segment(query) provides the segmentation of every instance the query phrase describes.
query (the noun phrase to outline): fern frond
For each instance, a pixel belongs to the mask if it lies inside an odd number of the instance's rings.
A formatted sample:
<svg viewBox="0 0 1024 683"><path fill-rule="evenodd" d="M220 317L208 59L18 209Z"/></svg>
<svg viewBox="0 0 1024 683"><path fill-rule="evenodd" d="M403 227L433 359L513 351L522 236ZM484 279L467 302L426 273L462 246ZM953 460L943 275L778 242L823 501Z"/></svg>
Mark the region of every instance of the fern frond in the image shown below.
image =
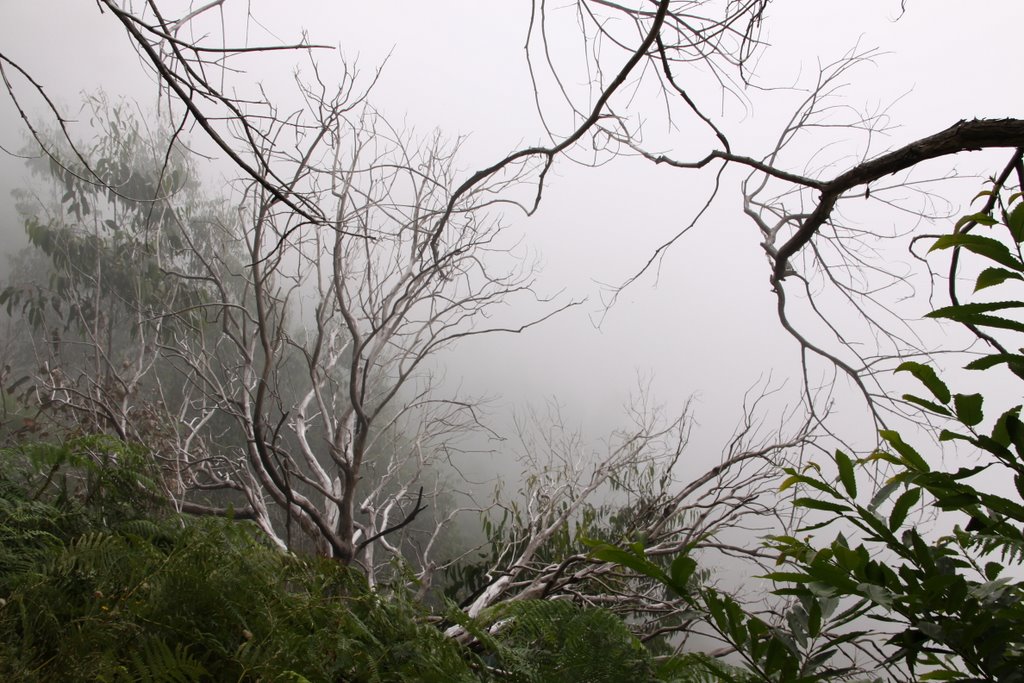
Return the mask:
<svg viewBox="0 0 1024 683"><path fill-rule="evenodd" d="M141 646L130 654L132 680L142 683L191 683L202 680L209 674L199 661L188 652L188 648L179 643L172 648L164 640L154 637L145 638Z"/></svg>
<svg viewBox="0 0 1024 683"><path fill-rule="evenodd" d="M608 682L653 680L653 669L650 655L619 617L607 610L582 608L568 601L535 600L505 602L491 611L487 618L500 625L495 636L499 646L494 654L504 670L523 680L541 683L563 681L567 683L578 681Z"/></svg>

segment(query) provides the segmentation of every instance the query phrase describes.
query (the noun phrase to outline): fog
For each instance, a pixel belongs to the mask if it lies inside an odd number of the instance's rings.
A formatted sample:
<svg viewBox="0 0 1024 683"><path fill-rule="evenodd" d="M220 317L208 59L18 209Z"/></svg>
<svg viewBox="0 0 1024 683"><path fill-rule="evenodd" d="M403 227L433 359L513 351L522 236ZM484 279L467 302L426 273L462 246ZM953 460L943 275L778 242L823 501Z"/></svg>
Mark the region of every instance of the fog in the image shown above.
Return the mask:
<svg viewBox="0 0 1024 683"><path fill-rule="evenodd" d="M542 469L527 425L535 416L545 429L551 405L587 451L604 452L615 430L628 427L632 409L646 402L663 405L665 421L688 410L688 446L675 467L681 482L719 463L736 431L752 427L751 443L780 439L812 423L819 441L796 443L792 459L820 457L840 443L862 454L876 445L881 421L855 380L805 348L781 323L764 229L744 211L745 168L679 168L645 159L625 142L594 134L555 158L538 195L537 167L501 194L502 246L495 264L537 264L528 293L488 310L478 324L511 329L545 318L521 332L466 336L423 363L437 397L479 401L485 428L451 442L467 452L453 461L486 498L497 480L510 492ZM222 88L240 101L271 102L282 119L308 106L295 81L334 87L347 76L397 132L423 140L434 130L461 142L451 188L522 147L552 144L571 134L599 93L594 83L625 59L612 40L623 24L612 25L602 57L580 35L573 8L552 9L542 36L529 3L393 2L230 0L213 8L197 30L223 31L223 44L287 46L307 40L315 49L252 53L217 75ZM1020 117L1024 100L1014 65L1024 7L1018 0L994 0L982 10L951 0L871 0L859 3L770 3L759 48L743 70L710 71L704 60L674 65L697 107L728 137L733 153L760 160L770 155L808 95L824 87L828 105L770 163L793 174L828 179L863 161L944 129L961 118ZM891 375L904 350L893 343L896 334L920 351L960 349L972 341L959 330L923 318L941 300L942 278L929 276L913 237L947 232L986 179L1005 165L1003 150L941 158L872 185L862 201L843 201L840 213L850 258L852 278L874 292L873 324L818 271L787 290L787 318L806 340L856 367L858 354L874 363L863 373L876 396L913 390L913 381ZM11 193L40 186L22 159L33 133L55 130L54 105L71 139L91 136L86 95L128 101L155 132L182 106L161 85L114 15L89 2L0 0L0 65L11 97L0 97L0 279L10 279L9 261L28 244ZM614 101L621 124L648 152L694 162L720 146L713 130L664 91L656 73L633 74ZM199 164L203 186L233 209L242 204L240 171L197 124L183 133ZM976 374L959 373L962 386L1010 401L1020 397ZM727 531L748 547L770 530L771 507L753 524ZM309 325L317 316L314 279L288 315ZM286 423L304 440L307 414L282 405L278 431ZM396 521L389 513L360 531L364 538ZM951 374L964 363L962 354L937 359ZM811 210L816 199L808 190L790 201ZM539 489L523 495L524 507L543 504ZM204 3L165 3L182 14ZM913 431L895 410L883 417ZM819 411L820 422L806 417L808 403ZM292 267L309 266L299 248ZM323 479L336 496L340 477ZM340 504L325 503L333 523ZM463 531L474 535L475 510ZM799 273L809 256L791 259ZM263 510L271 537L275 520ZM522 466L516 454L535 458Z"/></svg>
<svg viewBox="0 0 1024 683"><path fill-rule="evenodd" d="M540 210L531 219L509 210L505 218L522 237L521 250L541 259L538 293L584 303L523 335L488 336L463 343L438 359L448 383L469 394L492 396L491 417L508 433L509 415L554 397L592 440L602 438L621 421L622 407L641 384L649 383L654 398L678 409L694 395L693 451L713 461L741 417L743 396L755 385L785 386L782 402L795 402L800 383L797 347L778 324L758 232L742 212L735 184L741 174L728 175L712 210L607 309L608 285L620 284L639 271L661 245L691 220L711 188L711 174L669 170L630 158L592 169L562 158L548 177ZM519 146L543 139L523 49L529 16L525 8L459 3L306 3L282 13L273 2L251 3L250 41L290 41L306 28L312 41L340 48L316 54L330 73L340 56L357 65L366 81L378 66L383 70L371 96L376 107L422 131L433 127L468 138L461 163L466 174ZM1003 116L1020 110L1022 96L992 64L975 33L963 30L969 11L955 3L909 8L905 15L894 1L854 5L773 6L764 52L754 67L757 81L770 88L812 85L819 64L837 59L856 46L880 49L876 59L852 72L842 95L845 106L870 109L891 106L894 128L880 146L900 144L942 128L965 111L977 116ZM86 2L6 3L5 54L24 67L74 119L80 94L102 88L110 97L133 97L147 111L154 109L156 88L115 21ZM767 152L798 99L798 93L768 90L742 101L705 85L696 95L724 120L736 147L755 157ZM285 102L294 97L293 69L309 70L308 60L270 55L248 65L247 80L261 82ZM986 41L1003 45L1024 11L1008 1L999 7L1003 20L985 27ZM686 128L669 135L653 114L650 136L694 154L709 142L704 134L692 141ZM839 417L849 426L847 437L872 442L871 426L853 399ZM15 151L24 145L25 131L5 101L4 148ZM4 193L24 184L27 173L16 159L4 158ZM556 60L573 63L579 46L569 38L554 41ZM861 221L906 226L908 217L876 209ZM985 160L957 159L960 174L991 171ZM8 208L4 239L18 245L21 231ZM563 133L571 120L554 105L553 130ZM972 180L954 190L954 198L971 196ZM31 115L44 122L47 116L36 97ZM541 103L558 103L550 92L542 92ZM847 156L831 154L840 167ZM40 50L40 35L52 49Z"/></svg>
<svg viewBox="0 0 1024 683"><path fill-rule="evenodd" d="M523 335L499 335L468 340L439 357L437 369L450 389L491 397L491 416L507 433L510 415L554 397L590 439L600 439L621 420L622 406L644 384L657 400L677 409L694 397L693 451L713 461L742 416L743 396L754 387L782 387L777 412L798 400L800 383L798 347L778 323L758 231L742 212L738 170L726 173L718 197L696 226L663 253L655 250L691 222L712 188L713 174L659 167L631 157L589 168L585 155L557 160L545 183L543 200L532 218L512 209L504 213L525 257L540 260L536 293L582 303ZM935 132L961 116L998 117L1020 112L1024 97L988 45L1011 45L1024 12L1018 2L997 2L980 17L960 2L910 3L904 12L896 0L877 0L865 4L775 4L766 23L765 47L751 69L757 88L737 97L693 67L694 97L720 120L737 150L755 157L767 153L806 88L812 86L819 67L853 50L876 50L870 62L853 69L843 83L840 105L860 111L888 110L892 126L884 140L872 140L874 152ZM314 51L325 74L336 74L341 58L358 68L365 84L381 69L370 99L388 116L422 132L438 127L451 136L468 136L459 162L465 176L518 147L545 140L538 102L555 134L568 132L572 119L547 80L535 96L524 49L531 14L525 5L451 2L411 3L301 2L282 11L278 2L248 2L251 22L228 13L226 26L251 43L296 41L305 29L310 41L338 49ZM4 0L3 53L26 70L81 131L81 94L100 92L137 101L140 111L155 112L157 87L115 19L89 3L50 0L28 3ZM261 83L285 111L297 103L293 73L310 74L310 59L291 53L269 54L251 60L237 78L244 88ZM27 172L17 155L27 139L26 126L8 98L3 103L2 197L27 183ZM699 157L711 142L705 131L694 137L685 122L669 130L657 99L638 91L650 100L646 135L678 156ZM949 184L950 216L992 168L991 157L964 156L935 165L936 176L952 171L968 180ZM819 140L807 139L790 151L791 158L841 169L866 151L862 142L818 150ZM569 88L585 89L578 40L569 32L552 38L550 59L564 67ZM871 444L874 434L857 397L846 397L836 415L850 440ZM858 217L858 224L899 232L915 228L916 217L877 204ZM52 120L36 92L8 69L8 76L38 128ZM4 243L14 250L25 243L10 204L2 208ZM608 306L612 288L639 273L656 253L658 259ZM919 298L897 302L906 317L920 316L927 310ZM207 171L212 181L233 176L232 167L222 164ZM198 151L210 151L200 131L192 136ZM903 246L892 247L893 260L909 262Z"/></svg>
<svg viewBox="0 0 1024 683"><path fill-rule="evenodd" d="M497 396L504 412L543 396L556 396L591 431L613 423L639 376L651 378L654 396L671 405L696 395L699 445L710 448L731 432L744 391L765 378L794 386L796 347L777 324L756 228L742 214L733 174L707 217L605 310L606 291L639 271L659 246L689 222L708 193L712 175L656 167L633 158L590 169L563 158L548 177L540 210L530 219L510 210L505 217L523 237L522 250L539 255L543 265L537 292L586 302L528 334L472 340L444 357L448 377L470 392ZM466 174L519 146L543 139L523 51L529 8L463 3L299 3L283 13L274 2L251 2L250 41L291 40L306 28L311 41L340 48L316 54L328 71L340 56L357 64L366 79L378 66L383 70L371 96L376 107L422 131L438 126L449 134L470 136L461 163ZM1024 99L983 44L1009 44L1024 11L1016 2L1002 2L985 14L1000 17L975 31L964 27L983 21L961 3L911 4L904 13L895 0L856 4L775 5L767 23L766 48L754 67L757 82L769 88L811 84L819 64L835 60L851 49L877 47L879 56L851 73L842 102L853 109L889 107L895 127L878 146L896 145L941 129L963 114L994 118L1019 111ZM4 2L3 52L20 65L75 119L80 93L103 89L110 97L133 97L144 111L154 110L156 88L115 20L88 3L48 0L32 3ZM695 95L723 120L736 148L755 157L767 151L797 98L794 92L765 90L744 102L709 88ZM294 69L309 69L308 60L271 54L247 65L246 77L287 98L296 96L289 80ZM5 100L3 147L14 152L24 145L25 127ZM4 195L25 183L26 170L7 154L3 162ZM907 216L876 209L863 223L907 224ZM557 59L570 63L578 46L569 37L553 40ZM959 174L990 172L985 159L957 158ZM690 140L686 128L666 138L682 149L700 150L706 139ZM20 229L7 208L4 240L17 245ZM27 97L34 121L47 120L38 98ZM566 131L570 120L554 106L553 130ZM666 134L653 114L650 134L658 140ZM14 81L27 96L26 83ZM556 101L548 91L541 100Z"/></svg>

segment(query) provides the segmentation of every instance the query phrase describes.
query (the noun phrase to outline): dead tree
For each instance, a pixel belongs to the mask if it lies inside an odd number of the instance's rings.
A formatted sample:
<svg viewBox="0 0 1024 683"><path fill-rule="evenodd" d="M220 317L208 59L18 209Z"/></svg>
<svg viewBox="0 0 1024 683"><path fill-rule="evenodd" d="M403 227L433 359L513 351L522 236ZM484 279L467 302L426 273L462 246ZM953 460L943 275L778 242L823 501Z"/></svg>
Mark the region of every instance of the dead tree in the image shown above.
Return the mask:
<svg viewBox="0 0 1024 683"><path fill-rule="evenodd" d="M550 143L519 148L461 180L449 205L454 208L461 194L509 169L536 163L534 211L541 199L547 172L556 159L567 158L587 165L605 163L620 155L641 156L653 163L680 170L714 174L714 189L693 216L679 218L680 226L629 279L611 291L611 300L655 264L687 231L698 226L710 204L725 191L733 170L740 172L736 203L759 231L767 262L766 279L776 296L779 323L797 341L803 357L806 396L811 410L820 410L831 398L830 381L815 378L816 372L846 377L860 391L877 423L883 424L889 411L900 411L900 401L890 401L879 376L890 371L897 359L931 351L881 293L906 285L903 273L891 270L893 252L876 244L902 237L932 219L949 219L949 212L933 208L941 200L929 182L943 179L908 175L925 162L977 150L1007 150L1009 161L992 175L1003 183L1021 155L1024 125L1020 119L970 120L970 112L944 130L879 151L876 140L889 131L887 110L863 114L841 99L841 90L856 68L879 57L872 50L855 50L823 68L768 151L735 149L728 129L700 98L748 100L751 61L762 47L760 33L768 2L686 2L675 0L628 4L581 0L563 8L534 2L527 35L527 53L539 113ZM907 220L891 234L868 230L844 218L838 208L866 201L895 210ZM657 113L667 131L688 131L688 140L705 151L676 153L647 143ZM798 143L810 142L813 149L827 149L837 136L855 145L857 162L799 157ZM581 59L559 64L548 41L579 45ZM826 311L844 305L860 322L852 327ZM447 213L434 225L435 238L443 233Z"/></svg>
<svg viewBox="0 0 1024 683"><path fill-rule="evenodd" d="M203 254L207 277L220 296L206 308L218 331L184 334L166 347L197 396L178 424L202 424L206 415L230 415L244 443L229 448L217 467L185 450L178 453L199 487L224 486L242 491L264 530L284 546L292 525L314 541L317 551L345 562L362 562L371 575L380 558L375 553L401 557L405 549L387 539L412 523L438 493L429 471L451 433L476 422L475 404L437 399L421 371L424 360L462 337L500 331L518 332L555 313L553 308L515 328L483 326L489 309L521 294L532 298L530 271L503 240L501 219L489 211L493 187L465 198L436 258L428 243L430 223L445 209L458 146L437 133L421 139L394 128L368 106L350 115L342 102L323 103L320 122L294 153L305 161L302 174L316 175L315 192L304 197L330 216L331 228L306 229L304 217L285 206L259 182L247 183L241 227L246 259L241 271L215 254ZM377 448L392 423L411 424L399 449ZM272 507L284 511L283 519L273 520Z"/></svg>

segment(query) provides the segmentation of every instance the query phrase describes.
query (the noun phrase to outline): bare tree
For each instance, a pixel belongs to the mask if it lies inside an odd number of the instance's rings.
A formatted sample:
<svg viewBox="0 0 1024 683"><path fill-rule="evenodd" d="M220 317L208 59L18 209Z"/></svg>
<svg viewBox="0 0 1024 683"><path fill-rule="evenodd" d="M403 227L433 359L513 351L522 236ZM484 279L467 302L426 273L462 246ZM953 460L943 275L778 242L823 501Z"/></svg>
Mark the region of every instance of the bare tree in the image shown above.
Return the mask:
<svg viewBox="0 0 1024 683"><path fill-rule="evenodd" d="M856 49L823 69L767 152L746 153L733 147L729 132L696 93L715 92L715 105L730 98L747 107L752 73L750 65L762 47L760 32L769 3L662 0L644 3L612 3L601 0L581 0L561 8L534 2L527 37L527 53L540 115L551 143L524 147L469 175L452 194L452 209L461 195L498 173L540 161L533 211L541 199L546 173L557 158L566 157L587 165L604 163L618 155L640 156L668 168L714 173L714 189L694 215L680 220L681 225L621 287L611 290L611 298L657 264L666 251L699 222L725 185L729 168L748 174L739 184L737 202L759 230L781 325L797 340L803 356L806 394L811 410L820 410L831 399L831 382L816 378L825 367L848 378L862 393L877 423L884 423L887 410L899 409L899 401L889 401L877 375L892 368L894 359L930 352L913 327L880 295L905 286L904 273L892 270L892 251L879 247L876 241L903 236L931 218L948 218L951 213L934 207L941 202L928 183L944 178L908 175L925 161L976 150L1005 148L1012 151L1002 180L1020 157L1024 126L1020 120L961 120L945 130L879 153L877 141L890 131L887 110L861 113L840 95L854 68L878 57L873 51ZM895 209L907 217L908 227L889 235L874 232L845 217L838 208L867 200ZM707 151L676 153L649 144L653 102L662 113L666 130L687 132L687 139ZM808 159L801 144L811 140L812 150L827 150L837 137L856 140L856 161L830 160L812 151ZM550 43L576 40L581 59L560 64ZM845 327L833 310L837 304L853 311L860 323ZM435 225L435 237L443 232L447 214Z"/></svg>
<svg viewBox="0 0 1024 683"><path fill-rule="evenodd" d="M885 391L871 378L898 356L928 351L875 294L898 284L898 278L870 279L888 272L872 255L871 237L835 210L859 198L904 205L893 192L920 186L920 180L881 184L888 175L911 170L923 161L975 149L1021 147L1021 121L967 121L879 156L872 142L885 127L884 112L837 121L835 116L852 110L834 100L851 67L874 56L859 51L826 68L768 153L748 154L733 149L729 135L694 93L696 85L715 83L719 98L745 102L752 61L762 46L760 32L769 4L763 0L663 0L647 3L612 3L601 0L581 0L561 9L534 2L527 31L528 63L534 80L538 112L550 142L518 149L456 183L445 210L434 221L430 243L436 262L444 228L465 197L506 174L532 173L537 191L526 212L536 209L550 164L563 155L591 164L619 154L639 154L656 163L679 168L715 172L717 195L727 167L747 168L751 174L741 186L740 201L760 231L782 326L797 338L807 363L819 357L852 380L867 398L878 420L884 420L878 404ZM124 28L144 64L152 70L164 97L164 111L176 132L196 125L249 179L303 220L290 228L339 227L314 201L306 161L275 144L286 134L308 133L305 115L281 115L256 84L244 95L227 86L227 78L254 55L276 50L309 55L326 47L301 39L289 44L255 45L232 29L253 21L243 4L212 0L176 14L156 0L102 1L97 5ZM828 130L864 135L860 160L846 167L789 157L796 139ZM643 123L653 98L658 98L670 129L688 130L707 150L691 158L647 147ZM861 333L880 341L876 350L865 352L851 339L855 332L835 329L835 316L820 316L828 297L854 308L869 324ZM0 65L8 92L18 104L22 86L45 97L44 89L16 64L0 54ZM568 72L547 43L556 37L579 44L584 73ZM308 105L329 98L313 62L315 88L305 93ZM664 243L641 272L702 217L703 209ZM362 101L347 73L340 88L351 108ZM832 336L820 338L798 319L815 315ZM38 129L19 104L19 110L34 135ZM61 129L65 119L48 98ZM794 306L806 310L794 317Z"/></svg>
<svg viewBox="0 0 1024 683"><path fill-rule="evenodd" d="M305 55L324 48L302 39L290 45L252 45L244 35L236 44L233 19L252 20L242 3L208 2L172 16L165 3L101 1L98 8L121 24L160 87L160 115L170 125L160 177L171 172L184 131L196 128L240 170L238 213L206 217L200 232L184 218L179 195L141 197L112 182L77 141L56 104L47 98L61 142L55 143L21 106L24 86L45 98L45 88L18 65L0 54L6 87L43 152L69 181L104 188L124 203L156 203L182 243L152 256L165 282L188 283L197 297L146 307L127 301L130 320L107 328L140 335L133 358L113 361L114 338L77 340L105 362L70 379L47 369L36 385L80 420L92 414L91 427L111 428L124 438L140 438L137 384L150 382L146 436L164 462L168 491L183 511L228 514L252 519L282 547L292 546L294 530L322 553L372 569L398 554L417 552L423 568L438 565L427 556L436 549L437 533L414 547L388 541L414 530L413 522L440 493L438 482L429 478L429 463L450 446L450 433L477 423L476 404L434 398L421 366L432 353L465 336L497 330L480 326L491 308L514 295L531 295L531 272L505 240L498 216L489 212L520 179L518 173L503 174L450 202L458 141L448 143L439 133L422 139L392 127L364 100L373 78L359 89L356 71L343 64L340 74L322 75L320 65L310 58L308 81L298 79L302 110L282 113L257 83L246 96L227 80L253 55L278 50ZM377 458L375 448L388 438L388 425L405 424L407 441ZM112 406L107 384L91 377L114 375L122 401ZM518 332L554 313L548 305L543 313L504 331ZM447 212L447 234L438 239L429 228ZM217 504L216 490L234 492L231 506ZM93 382L92 394L76 396L71 388Z"/></svg>
<svg viewBox="0 0 1024 683"><path fill-rule="evenodd" d="M299 142L295 155L305 160L301 173L317 177L305 199L331 214L332 229L295 231L305 218L286 208L260 183L250 181L245 193L244 272L215 254L204 255L207 278L220 295L207 309L218 330L186 333L167 346L196 396L177 422L200 425L208 416L230 414L245 443L212 460L186 448L174 455L194 479L190 486L236 488L243 492L264 530L284 546L292 524L315 542L318 551L346 562L361 561L372 575L375 547L398 557L405 551L384 538L411 523L434 494L423 470L438 456L449 431L475 422L474 404L438 401L423 383L422 364L431 354L463 337L496 331L519 332L554 312L511 329L479 326L491 308L517 295L531 295L531 273L503 241L501 222L486 211L501 188L483 187L463 204L436 260L427 243L429 225L446 206L457 147L436 134L415 143L409 133L396 130L369 107L348 116L344 102L323 103L321 126ZM412 410L425 426L410 433L406 451L374 461L377 439ZM284 510L284 523L274 524L267 505Z"/></svg>
<svg viewBox="0 0 1024 683"><path fill-rule="evenodd" d="M125 127L76 152L85 158L49 163L65 193L55 216L28 219L37 244L49 258L57 289L36 280L16 283L3 294L8 307L19 305L40 332L32 386L39 403L79 429L107 431L148 444L162 463L166 490L181 511L251 518L282 548L304 546L345 562L361 562L370 578L395 559L412 558L424 577L453 559L433 557L454 510L443 508L413 522L429 506L437 507L446 494L436 464L457 448L458 434L479 427L478 403L436 396L423 361L461 338L491 332L518 332L573 304L553 306L533 295L531 265L515 252L493 207L512 177L465 197L436 258L428 243L429 227L446 207L459 145L436 133L422 138L395 128L362 101L355 110L343 91L336 99L319 99L308 89L317 119L288 150L271 140L265 153L301 158L306 202L331 215L330 226L312 226L258 181L244 181L234 216L197 198L183 148L171 147L167 157L118 109L108 117ZM483 325L493 308L523 296L544 311L514 327ZM86 167L105 173L99 186L83 179Z"/></svg>
<svg viewBox="0 0 1024 683"><path fill-rule="evenodd" d="M691 421L688 407L674 417L652 401L646 387L627 406L632 425L613 434L603 451L592 451L581 434L568 428L557 405L551 405L545 414L535 414L520 427L520 458L526 478L518 492L503 503L504 514L498 519L491 510L489 530L491 553L462 605L470 616L478 616L493 606L511 601L570 598L582 604L606 608L636 620L644 638L694 631L699 620L677 599L667 597L658 585L623 572L623 567L593 559L591 553L594 543L641 544L648 556L666 564L680 554L694 554L709 568L719 564L765 568L771 559L759 549L732 543L730 537L767 533L790 525L788 507L778 501L778 469L814 444L810 423L788 428L789 415L778 429L767 429L752 416L743 421L717 465L695 472L692 460L700 456L686 452ZM746 408L749 417L760 409L759 400ZM449 633L466 637L462 630L453 626Z"/></svg>

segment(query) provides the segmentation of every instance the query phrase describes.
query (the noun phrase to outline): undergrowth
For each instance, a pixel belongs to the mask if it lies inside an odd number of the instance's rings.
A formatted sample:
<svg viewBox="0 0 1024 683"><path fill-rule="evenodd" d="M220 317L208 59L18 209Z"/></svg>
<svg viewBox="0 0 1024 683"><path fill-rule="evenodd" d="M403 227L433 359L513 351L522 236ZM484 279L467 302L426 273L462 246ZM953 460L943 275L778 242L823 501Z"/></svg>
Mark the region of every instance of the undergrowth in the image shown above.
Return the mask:
<svg viewBox="0 0 1024 683"><path fill-rule="evenodd" d="M263 540L254 526L237 520L187 517L168 513L156 494L156 475L148 469L144 450L106 437L86 437L59 444L28 444L0 452L0 681L440 681L606 681L693 680L677 675L658 677L650 655L618 618L605 611L584 609L567 603L525 602L506 606L471 624L453 605L447 616L479 635L470 648L445 635L432 615L401 585L369 588L357 571L330 560L282 553Z"/></svg>

